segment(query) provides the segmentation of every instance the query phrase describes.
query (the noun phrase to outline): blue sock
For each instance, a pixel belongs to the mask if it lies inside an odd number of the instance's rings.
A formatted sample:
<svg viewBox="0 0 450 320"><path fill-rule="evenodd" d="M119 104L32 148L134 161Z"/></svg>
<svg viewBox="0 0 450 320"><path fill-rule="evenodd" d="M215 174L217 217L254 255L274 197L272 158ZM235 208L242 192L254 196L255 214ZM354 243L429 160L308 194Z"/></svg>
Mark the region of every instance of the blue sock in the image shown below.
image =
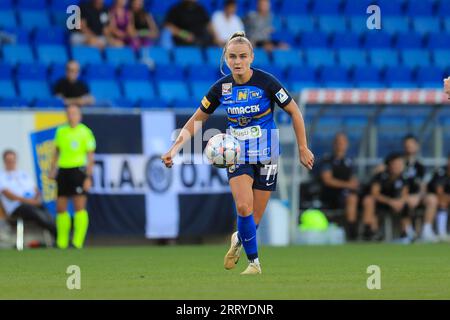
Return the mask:
<svg viewBox="0 0 450 320"><path fill-rule="evenodd" d="M237 225L240 236L241 237L243 246L249 261L253 261L254 259L258 258L257 248L256 231L256 227L252 213L250 216L244 217L238 215L237 221Z"/></svg>
<svg viewBox="0 0 450 320"><path fill-rule="evenodd" d="M242 244L242 239L239 232L237 233L239 234L237 234L239 242ZM259 225L260 224L256 224L256 231L258 229Z"/></svg>

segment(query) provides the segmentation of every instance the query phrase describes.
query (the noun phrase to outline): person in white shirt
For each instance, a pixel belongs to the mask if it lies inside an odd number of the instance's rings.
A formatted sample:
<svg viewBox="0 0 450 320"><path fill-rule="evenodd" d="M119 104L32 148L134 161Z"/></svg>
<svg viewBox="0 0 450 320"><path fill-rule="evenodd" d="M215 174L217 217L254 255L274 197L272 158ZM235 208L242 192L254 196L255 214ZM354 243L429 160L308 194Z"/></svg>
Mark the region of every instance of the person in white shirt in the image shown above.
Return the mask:
<svg viewBox="0 0 450 320"><path fill-rule="evenodd" d="M43 205L39 191L30 175L23 171L17 169L17 156L15 151L11 150L7 150L3 152L4 171L0 172L0 200L7 216L14 219L21 218L25 220L30 220L34 221L41 227L48 230L54 236L56 236L56 228L54 220L50 214Z"/></svg>
<svg viewBox="0 0 450 320"><path fill-rule="evenodd" d="M220 46L223 46L234 33L241 30L244 30L244 26L242 20L236 15L237 9L236 0L225 0L223 11L217 11L213 14L212 19L212 23L216 33L219 41L221 42Z"/></svg>

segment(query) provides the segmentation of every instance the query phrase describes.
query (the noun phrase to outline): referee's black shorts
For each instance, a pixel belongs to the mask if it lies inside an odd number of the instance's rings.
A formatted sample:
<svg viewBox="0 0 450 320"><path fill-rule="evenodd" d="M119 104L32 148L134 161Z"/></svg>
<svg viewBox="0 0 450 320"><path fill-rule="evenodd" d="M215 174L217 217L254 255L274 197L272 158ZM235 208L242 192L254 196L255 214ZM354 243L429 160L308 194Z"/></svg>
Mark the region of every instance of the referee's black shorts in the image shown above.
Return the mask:
<svg viewBox="0 0 450 320"><path fill-rule="evenodd" d="M77 167L75 168L60 168L57 175L56 179L57 185L57 196L69 197L79 195L87 195L83 188L84 182L87 176L85 167Z"/></svg>

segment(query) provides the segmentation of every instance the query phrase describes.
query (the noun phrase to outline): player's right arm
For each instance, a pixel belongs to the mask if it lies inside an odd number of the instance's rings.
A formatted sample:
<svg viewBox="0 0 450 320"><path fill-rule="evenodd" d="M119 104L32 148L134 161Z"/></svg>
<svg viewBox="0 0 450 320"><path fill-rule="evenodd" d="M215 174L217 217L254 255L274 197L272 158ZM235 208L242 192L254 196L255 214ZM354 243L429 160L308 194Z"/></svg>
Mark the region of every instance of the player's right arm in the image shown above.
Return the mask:
<svg viewBox="0 0 450 320"><path fill-rule="evenodd" d="M186 123L180 132L174 143L171 147L161 158L163 162L168 168L172 167L173 163L173 159L179 151L185 142L189 141L201 127L204 122L209 118L209 114L198 108L197 110Z"/></svg>

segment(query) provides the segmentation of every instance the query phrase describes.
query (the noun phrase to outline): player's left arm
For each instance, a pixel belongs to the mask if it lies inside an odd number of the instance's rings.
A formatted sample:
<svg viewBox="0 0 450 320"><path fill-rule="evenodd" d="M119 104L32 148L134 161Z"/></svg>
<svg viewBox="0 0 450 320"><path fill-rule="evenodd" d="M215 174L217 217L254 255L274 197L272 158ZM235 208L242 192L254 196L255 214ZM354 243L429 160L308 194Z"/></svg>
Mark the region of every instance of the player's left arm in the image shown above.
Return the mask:
<svg viewBox="0 0 450 320"><path fill-rule="evenodd" d="M299 150L300 160L303 165L311 171L314 164L314 156L312 152L311 152L308 147L305 126L303 117L296 102L292 99L283 109L291 116L294 129Z"/></svg>

